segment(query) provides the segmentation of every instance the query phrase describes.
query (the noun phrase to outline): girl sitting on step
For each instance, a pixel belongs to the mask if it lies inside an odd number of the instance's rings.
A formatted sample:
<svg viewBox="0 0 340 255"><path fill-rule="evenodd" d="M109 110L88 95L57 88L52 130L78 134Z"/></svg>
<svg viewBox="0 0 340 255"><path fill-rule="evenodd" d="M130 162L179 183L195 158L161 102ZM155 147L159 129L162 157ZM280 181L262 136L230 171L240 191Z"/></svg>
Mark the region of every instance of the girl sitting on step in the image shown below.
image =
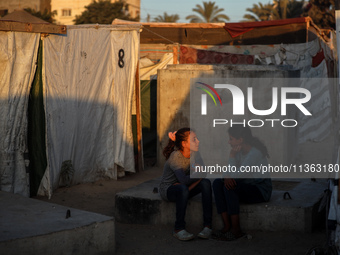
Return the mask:
<svg viewBox="0 0 340 255"><path fill-rule="evenodd" d="M272 191L272 185L270 176L249 176L253 174L244 174L235 178L228 176L222 179L216 179L213 183L213 188L217 210L217 212L221 215L224 226L220 231L213 233L213 237L221 240L225 240L229 241L234 240L243 236L240 226L239 214L240 210L240 202L249 203L259 203L269 201ZM258 139L252 135L252 133L249 127L240 124L238 125L234 125L228 129L229 137L229 143L231 147L228 163L231 167L236 167L238 173L240 168L251 166L263 166L268 165L267 159L268 153L266 146Z"/></svg>
<svg viewBox="0 0 340 255"><path fill-rule="evenodd" d="M203 162L199 154L199 141L194 131L189 128L181 128L176 132L169 132L169 140L168 144L163 151L163 154L167 160L164 166L163 174L159 188L162 199L176 203L176 219L173 234L173 236L180 240L184 241L194 239L194 235L186 231L186 226L185 217L188 200L192 197L202 192L203 218L203 229L197 236L206 240L210 237L212 230L212 192L210 180L204 179L196 179L190 177L190 163L193 167L196 165L203 165Z"/></svg>

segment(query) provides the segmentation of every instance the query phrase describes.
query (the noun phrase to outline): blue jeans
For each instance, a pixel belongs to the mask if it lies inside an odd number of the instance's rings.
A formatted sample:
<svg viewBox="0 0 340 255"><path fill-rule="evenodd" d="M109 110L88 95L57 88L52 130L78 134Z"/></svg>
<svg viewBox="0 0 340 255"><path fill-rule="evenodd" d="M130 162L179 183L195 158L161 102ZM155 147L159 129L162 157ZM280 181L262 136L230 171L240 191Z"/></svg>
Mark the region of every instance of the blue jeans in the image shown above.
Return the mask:
<svg viewBox="0 0 340 255"><path fill-rule="evenodd" d="M213 183L213 188L215 200L217 211L220 214L224 212L228 212L228 215L232 215L239 214L240 209L239 202L250 203L258 203L265 202L262 194L259 189L255 186L250 184L244 183L239 179L235 179L237 184L234 190L228 190L224 185L223 179L216 179Z"/></svg>
<svg viewBox="0 0 340 255"><path fill-rule="evenodd" d="M188 200L192 197L196 196L197 194L202 193L203 220L203 226L207 226L211 228L212 222L212 193L211 184L210 180L202 179L193 189L189 191L188 186L180 184L170 186L167 191L167 197L169 201L176 203L176 215L175 230L181 230L185 229L185 217Z"/></svg>

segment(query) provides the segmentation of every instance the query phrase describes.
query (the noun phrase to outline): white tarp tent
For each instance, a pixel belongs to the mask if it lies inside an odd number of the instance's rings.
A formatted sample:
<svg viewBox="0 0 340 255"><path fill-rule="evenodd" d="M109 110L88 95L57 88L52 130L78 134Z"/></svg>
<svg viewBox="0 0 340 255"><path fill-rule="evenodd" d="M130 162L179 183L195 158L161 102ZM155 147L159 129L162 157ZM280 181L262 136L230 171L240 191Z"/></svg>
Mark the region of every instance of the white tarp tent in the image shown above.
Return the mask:
<svg viewBox="0 0 340 255"><path fill-rule="evenodd" d="M132 101L138 63L140 25L85 25L85 26L67 26L67 35L49 35L43 38L43 60L42 77L44 104L46 123L46 147L47 167L37 194L50 196L59 185L61 176L66 174L70 184L92 181L105 177L116 179L118 175L124 175L124 171L135 172L132 129L131 124ZM1 70L0 93L1 97L0 122L0 148L1 190L17 193L29 196L29 181L26 173L23 154L27 149L26 140L27 132L27 101L35 70L40 34L30 34L18 32L0 32L0 54ZM71 162L73 171L61 171L64 162Z"/></svg>
<svg viewBox="0 0 340 255"><path fill-rule="evenodd" d="M25 196L29 196L29 180L25 165L24 154L27 150L26 136L27 130L27 116L28 98L36 67L35 63L37 55L40 35L38 34L17 32L0 32L0 180L0 190L8 192L21 194Z"/></svg>
<svg viewBox="0 0 340 255"><path fill-rule="evenodd" d="M75 171L72 177L72 184L87 181L92 181L100 177L117 178L117 166L122 167L125 171L134 172L134 163L133 140L131 124L131 110L133 91L139 52L139 31L136 27L123 29L110 26L69 26L67 36L52 35L44 39L44 63L43 67L45 95L47 134L47 152L48 168L42 181L38 193L50 196L53 189L58 187L62 164L64 161L71 160Z"/></svg>

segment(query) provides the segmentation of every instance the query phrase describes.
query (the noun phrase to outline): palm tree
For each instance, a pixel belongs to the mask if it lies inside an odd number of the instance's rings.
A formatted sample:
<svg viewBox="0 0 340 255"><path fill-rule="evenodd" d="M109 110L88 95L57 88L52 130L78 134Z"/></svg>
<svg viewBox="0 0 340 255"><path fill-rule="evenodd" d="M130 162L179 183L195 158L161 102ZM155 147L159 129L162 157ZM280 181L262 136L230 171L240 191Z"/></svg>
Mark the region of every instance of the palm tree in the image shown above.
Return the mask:
<svg viewBox="0 0 340 255"><path fill-rule="evenodd" d="M253 5L253 8L248 8L245 10L253 14L245 14L244 17L248 21L256 21L275 20L298 17L302 16L303 12L304 0L300 1L292 0L274 0L272 5L269 3L264 5L261 3Z"/></svg>
<svg viewBox="0 0 340 255"><path fill-rule="evenodd" d="M246 11L251 13L253 14L245 14L243 17L248 21L263 21L270 20L273 10L273 5L269 3L264 5L261 3L257 4L253 4L253 7L251 8L247 8Z"/></svg>
<svg viewBox="0 0 340 255"><path fill-rule="evenodd" d="M174 23L178 21L180 18L177 14L173 15L168 15L165 11L162 17L161 15L160 15L155 18L154 19L155 22L174 22Z"/></svg>
<svg viewBox="0 0 340 255"><path fill-rule="evenodd" d="M273 14L273 19L284 19L291 18L300 17L303 13L304 0L300 1L292 0L275 0L274 3L274 8L275 10Z"/></svg>
<svg viewBox="0 0 340 255"><path fill-rule="evenodd" d="M197 13L201 16L194 15L190 15L185 18L191 21L189 22L191 23L206 23L223 22L229 20L228 16L224 14L220 14L225 10L223 8L219 8L215 3L216 2L212 2L208 1L210 2L203 2L203 8L202 6L197 4L196 8L192 9L194 13L195 12Z"/></svg>
<svg viewBox="0 0 340 255"><path fill-rule="evenodd" d="M273 20L280 19L286 19L287 17L287 9L288 1L290 0L274 0L274 7L273 18L272 18Z"/></svg>
<svg viewBox="0 0 340 255"><path fill-rule="evenodd" d="M307 16L311 17L314 23L321 28L331 28L335 29L336 22L335 15L335 1L333 0L310 0L309 3L309 7L306 11L305 16Z"/></svg>
<svg viewBox="0 0 340 255"><path fill-rule="evenodd" d="M287 10L287 18L292 18L301 17L304 11L304 7L306 2L304 0L300 1L297 1L293 0L288 3Z"/></svg>

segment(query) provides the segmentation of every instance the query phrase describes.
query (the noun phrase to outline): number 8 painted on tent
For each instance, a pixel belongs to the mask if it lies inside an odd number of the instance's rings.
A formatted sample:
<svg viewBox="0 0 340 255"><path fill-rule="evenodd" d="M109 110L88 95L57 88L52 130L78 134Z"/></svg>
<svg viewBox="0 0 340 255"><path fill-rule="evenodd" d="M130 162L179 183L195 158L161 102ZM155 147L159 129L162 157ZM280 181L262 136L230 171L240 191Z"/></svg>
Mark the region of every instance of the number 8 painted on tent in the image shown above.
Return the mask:
<svg viewBox="0 0 340 255"><path fill-rule="evenodd" d="M119 56L118 64L120 68L123 68L124 66L124 61L123 59L125 54L123 49L120 49L119 51L118 58Z"/></svg>

